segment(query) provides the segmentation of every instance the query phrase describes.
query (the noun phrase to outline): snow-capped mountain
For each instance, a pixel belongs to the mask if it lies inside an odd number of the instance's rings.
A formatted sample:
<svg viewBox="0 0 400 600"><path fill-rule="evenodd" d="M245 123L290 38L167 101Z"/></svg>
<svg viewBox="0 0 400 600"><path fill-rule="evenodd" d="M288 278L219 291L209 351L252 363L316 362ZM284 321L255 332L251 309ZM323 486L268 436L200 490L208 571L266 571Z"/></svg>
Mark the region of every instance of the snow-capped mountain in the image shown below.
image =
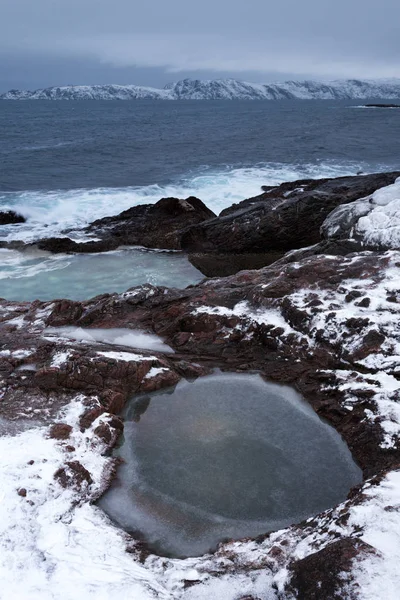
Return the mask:
<svg viewBox="0 0 400 600"><path fill-rule="evenodd" d="M400 99L400 79L380 80L339 80L325 83L314 81L289 81L280 83L260 84L239 81L234 79L218 80L199 80L185 79L175 83L169 84L163 89L131 85L107 85L51 87L32 91L11 90L1 95L0 99L9 100L127 100L142 99L177 100L266 100L299 99L337 100L344 99L350 100L361 99Z"/></svg>
<svg viewBox="0 0 400 600"><path fill-rule="evenodd" d="M51 87L34 91L29 91L11 90L0 96L0 99L13 100L113 100L155 99L169 99L170 95L168 91L159 89L130 85L95 85L91 86L73 86Z"/></svg>

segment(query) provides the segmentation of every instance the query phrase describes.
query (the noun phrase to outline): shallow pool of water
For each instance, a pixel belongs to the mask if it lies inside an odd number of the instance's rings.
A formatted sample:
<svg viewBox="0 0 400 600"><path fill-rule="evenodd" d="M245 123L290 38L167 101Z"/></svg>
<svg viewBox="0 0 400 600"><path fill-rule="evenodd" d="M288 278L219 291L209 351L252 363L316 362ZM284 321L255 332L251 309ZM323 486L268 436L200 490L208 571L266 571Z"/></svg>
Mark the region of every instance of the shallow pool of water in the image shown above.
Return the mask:
<svg viewBox="0 0 400 600"><path fill-rule="evenodd" d="M215 547L221 540L256 535L281 528L311 516L344 500L350 488L362 480L362 475L343 440L333 428L321 420L308 404L292 388L266 383L259 375L223 374L218 373L192 382L182 381L174 390L133 398L127 408L123 443L117 452L124 460L113 485L100 501L100 506L124 529L144 538L152 550L160 554L179 557L200 555Z"/></svg>
<svg viewBox="0 0 400 600"><path fill-rule="evenodd" d="M204 276L191 265L184 254L176 252L149 251L144 249L132 248L97 254L55 255L38 251L22 252L0 249L0 298L31 301L38 299L45 301L57 298L67 298L75 300L88 299L102 293L122 292L132 287L146 283L182 288L201 280Z"/></svg>

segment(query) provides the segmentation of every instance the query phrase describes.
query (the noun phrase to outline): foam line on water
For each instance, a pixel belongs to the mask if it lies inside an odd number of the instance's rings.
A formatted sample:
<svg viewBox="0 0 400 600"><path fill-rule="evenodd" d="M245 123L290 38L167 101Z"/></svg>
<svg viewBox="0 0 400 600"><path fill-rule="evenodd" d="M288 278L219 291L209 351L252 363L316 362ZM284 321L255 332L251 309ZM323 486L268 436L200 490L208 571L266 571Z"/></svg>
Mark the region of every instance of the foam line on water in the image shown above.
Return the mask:
<svg viewBox="0 0 400 600"><path fill-rule="evenodd" d="M160 198L171 196L184 198L192 195L199 196L216 214L232 204L258 194L262 185L278 185L282 182L304 178L334 177L344 175L353 175L360 170L372 171L368 167L360 163L319 162L314 164L294 164L270 163L238 168L228 166L217 170L205 167L168 185L153 185L137 187L81 189L44 191L0 192L0 210L9 209L15 210L26 217L28 223L10 226L5 226L0 229L0 239L33 241L40 238L60 235L64 229L80 229L93 220L106 216L116 214L133 206L144 203L156 203ZM82 238L82 234L78 234L77 238Z"/></svg>

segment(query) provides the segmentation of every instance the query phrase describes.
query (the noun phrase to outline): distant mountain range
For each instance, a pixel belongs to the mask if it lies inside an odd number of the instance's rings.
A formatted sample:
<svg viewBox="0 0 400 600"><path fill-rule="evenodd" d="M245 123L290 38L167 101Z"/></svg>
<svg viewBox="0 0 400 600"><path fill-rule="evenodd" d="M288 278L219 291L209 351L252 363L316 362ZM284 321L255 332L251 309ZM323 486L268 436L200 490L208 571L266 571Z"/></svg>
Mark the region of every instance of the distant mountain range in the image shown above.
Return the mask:
<svg viewBox="0 0 400 600"><path fill-rule="evenodd" d="M325 83L314 81L291 81L269 84L257 84L230 79L220 80L199 80L186 79L170 84L161 89L132 85L107 85L51 87L34 91L12 90L0 95L0 99L7 100L127 100L146 99L169 100L268 100L297 99L312 100L331 100L400 99L400 79L370 80L339 80Z"/></svg>

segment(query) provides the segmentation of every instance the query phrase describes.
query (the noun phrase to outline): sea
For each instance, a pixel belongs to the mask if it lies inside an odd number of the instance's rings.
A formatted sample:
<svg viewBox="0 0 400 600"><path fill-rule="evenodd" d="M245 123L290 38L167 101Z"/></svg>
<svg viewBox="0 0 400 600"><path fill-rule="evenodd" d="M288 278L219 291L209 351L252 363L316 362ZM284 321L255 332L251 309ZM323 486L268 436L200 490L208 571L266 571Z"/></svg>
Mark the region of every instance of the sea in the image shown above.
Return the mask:
<svg viewBox="0 0 400 600"><path fill-rule="evenodd" d="M115 214L140 203L153 203L166 196L185 197L195 194L217 213L233 203L258 194L262 185L273 185L301 178L331 177L400 169L400 111L362 108L357 101L0 101L0 210L13 209L26 217L26 224L0 226L0 240L33 242L44 237L69 235L75 239L85 239L80 229L97 218ZM181 288L200 281L202 276L181 252L151 251L140 248L124 248L119 250L95 255L53 255L43 252L0 249L0 297L15 300L46 300L63 297L85 299L104 293L119 292L144 283Z"/></svg>

